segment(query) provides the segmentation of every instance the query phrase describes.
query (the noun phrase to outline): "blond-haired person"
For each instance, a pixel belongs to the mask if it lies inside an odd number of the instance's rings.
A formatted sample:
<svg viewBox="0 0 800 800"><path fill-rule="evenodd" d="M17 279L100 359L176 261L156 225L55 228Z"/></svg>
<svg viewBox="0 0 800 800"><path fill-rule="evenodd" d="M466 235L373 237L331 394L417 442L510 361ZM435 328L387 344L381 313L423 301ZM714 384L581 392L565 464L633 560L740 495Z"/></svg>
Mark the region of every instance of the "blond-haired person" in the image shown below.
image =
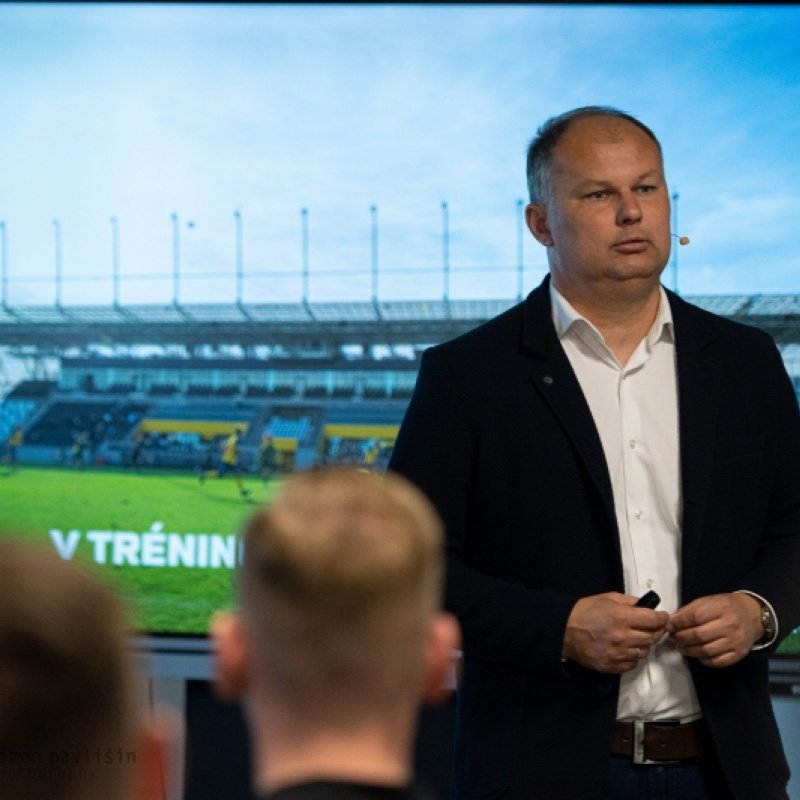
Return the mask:
<svg viewBox="0 0 800 800"><path fill-rule="evenodd" d="M399 477L369 475L352 468L302 473L289 479L272 505L256 514L245 528L239 614L217 615L213 627L218 653L218 685L222 696L242 699L251 734L256 788L262 796L283 800L343 798L403 800L421 795L412 777L412 753L419 702L442 698L459 630L453 618L440 612L442 587L441 528L436 512L420 492Z"/></svg>

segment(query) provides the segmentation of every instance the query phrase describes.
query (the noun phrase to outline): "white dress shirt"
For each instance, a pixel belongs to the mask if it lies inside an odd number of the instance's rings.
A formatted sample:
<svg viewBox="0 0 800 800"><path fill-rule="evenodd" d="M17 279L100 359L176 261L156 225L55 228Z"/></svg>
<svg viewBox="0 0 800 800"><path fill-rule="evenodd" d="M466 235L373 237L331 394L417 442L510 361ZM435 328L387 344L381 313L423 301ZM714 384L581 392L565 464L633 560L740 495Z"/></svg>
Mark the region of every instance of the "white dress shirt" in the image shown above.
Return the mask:
<svg viewBox="0 0 800 800"><path fill-rule="evenodd" d="M672 613L681 606L680 587L682 510L675 347L671 310L665 292L661 287L659 309L652 327L623 367L595 326L575 310L550 283L554 326L588 403L602 443L611 480L620 540L625 594L640 596L652 588L662 597L659 609ZM702 715L686 661L665 636L633 670L621 676L617 718L676 719L686 722Z"/></svg>

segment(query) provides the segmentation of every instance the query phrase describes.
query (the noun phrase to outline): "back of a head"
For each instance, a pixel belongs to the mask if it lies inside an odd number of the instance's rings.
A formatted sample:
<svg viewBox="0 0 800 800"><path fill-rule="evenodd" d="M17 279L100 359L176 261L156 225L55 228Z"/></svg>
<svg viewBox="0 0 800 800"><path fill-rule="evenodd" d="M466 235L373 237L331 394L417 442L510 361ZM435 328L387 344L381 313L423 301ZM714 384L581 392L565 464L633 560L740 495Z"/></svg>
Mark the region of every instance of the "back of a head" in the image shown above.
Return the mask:
<svg viewBox="0 0 800 800"><path fill-rule="evenodd" d="M285 483L274 504L257 514L245 530L241 591L242 615L252 640L256 668L264 672L272 693L299 715L307 713L332 725L343 724L361 713L379 712L410 696L416 701L427 625L440 607L442 585L441 526L433 507L419 491L398 476L380 476L352 469L318 470L293 476Z"/></svg>
<svg viewBox="0 0 800 800"><path fill-rule="evenodd" d="M137 757L130 746L131 702L131 678L126 654L124 614L116 598L74 564L66 562L53 553L25 544L6 541L0 543L0 797L18 800L90 800L123 796L124 785Z"/></svg>

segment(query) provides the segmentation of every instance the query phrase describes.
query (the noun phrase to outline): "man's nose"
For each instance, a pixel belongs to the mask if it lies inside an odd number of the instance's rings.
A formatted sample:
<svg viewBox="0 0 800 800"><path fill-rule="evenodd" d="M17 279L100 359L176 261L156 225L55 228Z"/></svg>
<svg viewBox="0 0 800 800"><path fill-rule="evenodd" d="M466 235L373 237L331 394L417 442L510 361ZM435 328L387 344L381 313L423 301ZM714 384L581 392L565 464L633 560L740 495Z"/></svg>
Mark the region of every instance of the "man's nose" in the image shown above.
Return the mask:
<svg viewBox="0 0 800 800"><path fill-rule="evenodd" d="M634 192L623 192L620 196L619 204L617 214L617 223L620 225L626 225L640 221L642 217L642 210L639 198Z"/></svg>

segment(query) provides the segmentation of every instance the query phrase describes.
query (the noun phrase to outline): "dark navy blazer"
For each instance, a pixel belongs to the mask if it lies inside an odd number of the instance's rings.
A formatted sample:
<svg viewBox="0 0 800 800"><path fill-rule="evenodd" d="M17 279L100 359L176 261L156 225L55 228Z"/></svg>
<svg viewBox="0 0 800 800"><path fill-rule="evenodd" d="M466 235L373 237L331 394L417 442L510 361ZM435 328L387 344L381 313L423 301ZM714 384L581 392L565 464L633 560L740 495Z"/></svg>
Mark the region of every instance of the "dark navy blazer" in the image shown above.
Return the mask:
<svg viewBox="0 0 800 800"><path fill-rule="evenodd" d="M430 497L445 522L447 559L446 607L458 616L463 629L465 661L459 696L453 784L456 798L507 798L511 800L586 800L600 796L606 775L620 679L560 660L566 620L579 597L624 589L612 489L600 438L574 372L554 331L548 279L522 303L473 331L424 352L415 391L398 437L389 468L408 477ZM668 293L675 328L683 505L682 601L743 588L767 598L775 608L783 635L800 623L800 413L794 391L773 340L762 331L716 317ZM710 669L690 659L693 679L721 764L738 800L784 799L788 771L770 701L767 653L753 653L731 668Z"/></svg>

